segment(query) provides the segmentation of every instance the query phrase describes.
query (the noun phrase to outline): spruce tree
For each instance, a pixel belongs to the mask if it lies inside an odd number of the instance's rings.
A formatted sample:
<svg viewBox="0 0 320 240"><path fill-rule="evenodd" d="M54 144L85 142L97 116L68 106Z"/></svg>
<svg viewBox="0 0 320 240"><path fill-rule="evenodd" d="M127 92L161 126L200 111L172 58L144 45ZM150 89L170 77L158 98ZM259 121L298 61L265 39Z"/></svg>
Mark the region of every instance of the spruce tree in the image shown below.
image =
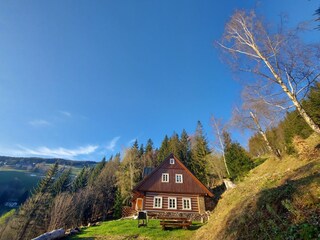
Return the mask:
<svg viewBox="0 0 320 240"><path fill-rule="evenodd" d="M144 157L145 165L149 167L154 166L156 163L156 159L155 152L153 148L153 141L150 139L149 138L146 145Z"/></svg>
<svg viewBox="0 0 320 240"><path fill-rule="evenodd" d="M207 171L207 167L206 156L211 153L210 152L208 146L208 144L203 132L203 128L201 123L202 122L198 121L195 135L193 139L192 147L191 152L191 159L189 168L201 182L205 184L208 182L207 175L208 175Z"/></svg>
<svg viewBox="0 0 320 240"><path fill-rule="evenodd" d="M181 147L179 137L177 133L173 133L173 134L169 140L168 144L169 148L169 152L174 154L176 157L180 158L181 152Z"/></svg>
<svg viewBox="0 0 320 240"><path fill-rule="evenodd" d="M57 174L58 170L58 163L56 162L47 172L44 178L40 180L40 181L35 189L33 193L33 195L47 193L52 191L53 184L55 175Z"/></svg>
<svg viewBox="0 0 320 240"><path fill-rule="evenodd" d="M246 151L240 144L236 142L232 142L225 150L225 156L228 166L230 173L230 175L231 179L235 180L239 180L248 173L250 169L254 168L254 164L248 153Z"/></svg>
<svg viewBox="0 0 320 240"><path fill-rule="evenodd" d="M53 195L55 196L62 192L67 191L69 189L71 182L71 168L70 168L67 170L63 171L63 172L59 177L54 183L52 189L53 187Z"/></svg>
<svg viewBox="0 0 320 240"><path fill-rule="evenodd" d="M163 140L160 148L158 152L158 164L162 162L170 153L169 144L169 139L167 135L165 135L164 140Z"/></svg>
<svg viewBox="0 0 320 240"><path fill-rule="evenodd" d="M120 188L117 188L115 196L114 208L114 212L113 216L118 219L122 217L122 211L123 199L121 193Z"/></svg>
<svg viewBox="0 0 320 240"><path fill-rule="evenodd" d="M185 129L183 129L183 130L180 137L180 153L179 157L182 162L188 167L189 167L190 163L190 144L189 137Z"/></svg>
<svg viewBox="0 0 320 240"><path fill-rule="evenodd" d="M138 150L139 148L138 140L136 139L133 144L132 147L133 148Z"/></svg>
<svg viewBox="0 0 320 240"><path fill-rule="evenodd" d="M104 167L106 163L106 159L107 158L103 157L102 161L97 164L94 168L90 174L88 182L89 186L90 184L91 186L101 172Z"/></svg>
<svg viewBox="0 0 320 240"><path fill-rule="evenodd" d="M154 151L153 150L153 141L149 138L146 145L145 151L146 153Z"/></svg>
<svg viewBox="0 0 320 240"><path fill-rule="evenodd" d="M144 153L144 148L143 144L141 144L139 150L139 157L141 157Z"/></svg>
<svg viewBox="0 0 320 240"><path fill-rule="evenodd" d="M307 98L302 103L308 113L315 122L319 125L320 125L320 82L318 82L312 87L311 87L310 91L308 94Z"/></svg>
<svg viewBox="0 0 320 240"><path fill-rule="evenodd" d="M86 168L88 167L83 167L80 173L77 175L72 184L72 189L70 189L74 192L78 191L78 190L87 186L88 180L88 176L90 172L90 169Z"/></svg>

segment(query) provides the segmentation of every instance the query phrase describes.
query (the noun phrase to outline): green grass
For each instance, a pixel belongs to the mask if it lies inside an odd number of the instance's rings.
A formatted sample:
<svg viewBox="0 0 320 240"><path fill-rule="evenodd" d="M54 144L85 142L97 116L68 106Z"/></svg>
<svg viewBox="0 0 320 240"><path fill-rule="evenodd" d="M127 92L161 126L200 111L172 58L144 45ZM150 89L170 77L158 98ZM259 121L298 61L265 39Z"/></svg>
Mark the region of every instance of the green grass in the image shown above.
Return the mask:
<svg viewBox="0 0 320 240"><path fill-rule="evenodd" d="M0 171L6 171L7 172L11 171L18 172L26 172L26 170L17 169L10 167L0 167Z"/></svg>
<svg viewBox="0 0 320 240"><path fill-rule="evenodd" d="M14 209L10 210L10 211L6 213L1 216L0 217L0 225L4 224L7 220L9 218L15 213L15 209Z"/></svg>
<svg viewBox="0 0 320 240"><path fill-rule="evenodd" d="M238 183L236 188L229 190L225 192L214 210L208 223L197 231L193 238L194 240L213 239L217 240L250 239L301 239L305 240L314 239L320 239L320 161L320 152L316 153L314 152L311 157L304 155L285 156L280 160L269 158L257 167L251 170L244 180ZM310 154L320 141L310 138L305 141L311 141L310 145Z"/></svg>
<svg viewBox="0 0 320 240"><path fill-rule="evenodd" d="M125 219L127 220L119 220L104 222L98 226L90 227L83 229L81 233L68 239L133 239L191 239L196 229L200 228L203 225L200 223L195 223L187 230L177 228L166 230L162 230L159 220L149 220L148 227L142 227L138 228L138 220Z"/></svg>

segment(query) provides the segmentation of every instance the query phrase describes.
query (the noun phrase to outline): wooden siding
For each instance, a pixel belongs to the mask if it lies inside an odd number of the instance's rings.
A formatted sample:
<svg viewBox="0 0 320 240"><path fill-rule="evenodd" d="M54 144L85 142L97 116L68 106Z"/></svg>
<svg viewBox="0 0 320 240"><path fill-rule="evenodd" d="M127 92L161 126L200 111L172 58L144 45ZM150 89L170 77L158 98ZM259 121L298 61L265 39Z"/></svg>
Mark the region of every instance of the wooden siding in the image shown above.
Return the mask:
<svg viewBox="0 0 320 240"><path fill-rule="evenodd" d="M195 194L204 195L208 194L208 190L201 186L195 180L191 173L186 171L177 160L175 164L171 164L168 157L165 162L161 166L161 167L156 170L151 175L151 176L139 185L136 191L143 192L153 192L176 193L180 193ZM183 183L175 183L175 174L183 174ZM169 173L169 182L161 182L162 173Z"/></svg>
<svg viewBox="0 0 320 240"><path fill-rule="evenodd" d="M198 201L198 197L197 195L183 194L173 194L150 192L148 192L145 197L144 206L144 210L160 211L185 212L199 212ZM182 207L182 198L190 198L191 200L191 210L183 210ZM177 209L168 209L168 198L170 197L177 198ZM162 208L153 208L154 196L162 197Z"/></svg>

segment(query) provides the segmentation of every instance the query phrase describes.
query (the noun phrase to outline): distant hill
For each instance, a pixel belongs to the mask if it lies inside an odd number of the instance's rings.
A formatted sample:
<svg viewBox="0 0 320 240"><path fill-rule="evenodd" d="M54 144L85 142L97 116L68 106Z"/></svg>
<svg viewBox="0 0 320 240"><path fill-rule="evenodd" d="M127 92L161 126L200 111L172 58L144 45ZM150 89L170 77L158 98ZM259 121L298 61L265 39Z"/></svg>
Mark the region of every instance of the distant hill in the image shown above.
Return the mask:
<svg viewBox="0 0 320 240"><path fill-rule="evenodd" d="M94 161L88 161L70 160L58 158L48 158L28 157L16 157L0 156L0 166L5 166L12 167L17 166L15 167L24 166L32 166L38 164L53 164L58 161L59 165L62 165L71 166L75 167L79 167L81 168L85 166L93 166L97 163Z"/></svg>

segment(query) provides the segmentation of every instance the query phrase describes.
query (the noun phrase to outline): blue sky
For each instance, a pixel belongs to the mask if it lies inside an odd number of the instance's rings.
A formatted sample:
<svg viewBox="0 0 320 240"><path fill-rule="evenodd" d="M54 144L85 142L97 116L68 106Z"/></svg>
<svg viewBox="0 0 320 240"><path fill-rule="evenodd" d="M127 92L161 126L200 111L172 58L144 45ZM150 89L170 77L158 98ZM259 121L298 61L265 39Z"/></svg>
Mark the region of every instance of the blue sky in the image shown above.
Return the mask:
<svg viewBox="0 0 320 240"><path fill-rule="evenodd" d="M232 107L239 102L240 85L233 78L231 71L220 59L218 50L212 44L221 38L225 24L235 9L255 9L271 23L278 23L280 13L287 13L291 24L314 19L313 13L319 5L319 1L297 0L242 1L238 0L222 1L153 0L125 1L71 1L67 0L47 1L27 1L1 0L0 5L0 155L22 156L59 157L71 159L99 160L104 156L110 156L130 145L134 139L138 139L139 143L145 143L149 137L154 141L155 147L159 146L165 134L171 135L175 131L180 133L184 127L190 134L194 132L198 119L203 123L209 141L213 140L210 119L211 114L226 120L230 119ZM236 132L233 137L245 144L246 137Z"/></svg>

